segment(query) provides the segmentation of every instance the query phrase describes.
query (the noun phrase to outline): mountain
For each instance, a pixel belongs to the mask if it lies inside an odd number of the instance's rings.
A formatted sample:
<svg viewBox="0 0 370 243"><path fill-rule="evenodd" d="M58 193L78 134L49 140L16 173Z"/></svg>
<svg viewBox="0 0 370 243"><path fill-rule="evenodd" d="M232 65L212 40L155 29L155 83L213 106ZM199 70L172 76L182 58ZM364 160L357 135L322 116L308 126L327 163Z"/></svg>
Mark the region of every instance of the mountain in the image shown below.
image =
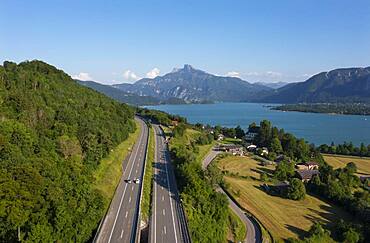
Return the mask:
<svg viewBox="0 0 370 243"><path fill-rule="evenodd" d="M129 93L119 89L113 87L109 85L105 85L92 81L84 81L76 80L76 82L84 86L91 88L112 98L120 102L127 103L133 105L139 105L137 106L146 105L156 105L160 103L160 99L149 96L140 96L136 94L132 93Z"/></svg>
<svg viewBox="0 0 370 243"><path fill-rule="evenodd" d="M189 65L184 65L183 69L175 69L171 72L163 76L159 76L153 79L146 78L139 80L133 84L127 84L127 83L115 85L113 86L127 92L139 95L145 95L155 97L163 100L171 98L177 98L185 100L187 102L205 102L209 101L224 102L239 102L251 100L255 98L262 92L266 92L271 90L271 88L262 85L249 83L239 78L233 77L223 77L210 74L201 70L196 69Z"/></svg>
<svg viewBox="0 0 370 243"><path fill-rule="evenodd" d="M274 89L278 89L290 83L286 82L256 82L255 84L263 85L264 86Z"/></svg>
<svg viewBox="0 0 370 243"><path fill-rule="evenodd" d="M273 91L270 94L263 96L255 101L277 103L331 103L370 102L370 67L365 68L347 68L337 69L327 72L322 72L313 76L304 82L289 84L283 87Z"/></svg>
<svg viewBox="0 0 370 243"><path fill-rule="evenodd" d="M91 89L79 85L66 73L41 61L32 61L19 63L5 62L0 67L0 187L1 202L0 207L0 242L88 242L104 214L109 202L106 192L96 187L97 179L95 172L98 171L101 178L100 162L109 152L126 139L135 130L134 109L111 99Z"/></svg>

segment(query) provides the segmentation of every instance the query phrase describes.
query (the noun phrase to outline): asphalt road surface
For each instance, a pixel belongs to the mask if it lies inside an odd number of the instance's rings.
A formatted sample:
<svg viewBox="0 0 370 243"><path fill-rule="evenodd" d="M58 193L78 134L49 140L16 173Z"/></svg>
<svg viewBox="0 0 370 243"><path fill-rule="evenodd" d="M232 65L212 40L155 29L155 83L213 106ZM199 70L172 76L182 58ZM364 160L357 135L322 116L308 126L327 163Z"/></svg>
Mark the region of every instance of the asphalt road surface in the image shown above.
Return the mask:
<svg viewBox="0 0 370 243"><path fill-rule="evenodd" d="M165 139L163 131L158 125L153 125L155 133L155 140L156 148L155 155L154 178L152 196L152 213L150 221L149 238L149 242L158 243L171 243L190 242L190 239L183 209L180 202L173 168L170 162L170 157L167 144L165 143Z"/></svg>
<svg viewBox="0 0 370 243"><path fill-rule="evenodd" d="M259 227L255 221L250 217L245 214L244 210L241 209L226 193L220 186L217 190L218 191L226 195L228 199L229 203L229 207L234 211L246 226L247 230L247 234L245 239L244 242L249 243L255 242L257 243L261 243L262 241L262 235ZM206 169L208 166L219 153L219 152L212 149L207 155L203 161L202 164L202 169Z"/></svg>
<svg viewBox="0 0 370 243"><path fill-rule="evenodd" d="M140 118L135 118L140 122L141 132L139 138L133 147L129 157L123 164L123 174L114 196L110 205L110 207L100 227L94 240L94 242L104 243L117 242L125 242L130 243L137 242L139 231L138 226L140 200L144 169L148 140L148 127ZM127 179L140 179L140 183L128 183Z"/></svg>

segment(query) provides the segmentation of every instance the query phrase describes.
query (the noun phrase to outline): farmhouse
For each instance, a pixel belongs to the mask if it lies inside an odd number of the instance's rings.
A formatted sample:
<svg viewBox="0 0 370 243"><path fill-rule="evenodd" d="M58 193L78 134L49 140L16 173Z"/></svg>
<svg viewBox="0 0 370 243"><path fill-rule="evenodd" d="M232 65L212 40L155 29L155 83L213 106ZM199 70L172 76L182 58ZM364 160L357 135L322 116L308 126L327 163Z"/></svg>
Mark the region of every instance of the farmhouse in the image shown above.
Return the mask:
<svg viewBox="0 0 370 243"><path fill-rule="evenodd" d="M298 176L303 182L307 182L311 180L314 175L319 175L319 171L317 170L298 170L296 171Z"/></svg>
<svg viewBox="0 0 370 243"><path fill-rule="evenodd" d="M296 169L301 170L318 170L319 168L319 164L315 162L309 161L311 162L301 163L296 164Z"/></svg>
<svg viewBox="0 0 370 243"><path fill-rule="evenodd" d="M244 155L244 151L242 146L233 144L224 144L220 145L218 149L221 151L228 152L228 153L232 153L234 155L238 155L242 156Z"/></svg>

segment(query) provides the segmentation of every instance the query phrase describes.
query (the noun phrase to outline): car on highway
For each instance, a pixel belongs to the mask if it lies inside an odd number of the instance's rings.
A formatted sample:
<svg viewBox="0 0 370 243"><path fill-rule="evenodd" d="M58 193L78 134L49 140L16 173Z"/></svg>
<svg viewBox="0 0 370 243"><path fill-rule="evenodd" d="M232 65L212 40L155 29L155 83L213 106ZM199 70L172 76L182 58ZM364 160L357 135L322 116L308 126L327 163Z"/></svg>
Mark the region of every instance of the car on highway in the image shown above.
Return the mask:
<svg viewBox="0 0 370 243"><path fill-rule="evenodd" d="M138 184L139 182L140 184L140 179L136 178L138 179L134 179L134 183Z"/></svg>
<svg viewBox="0 0 370 243"><path fill-rule="evenodd" d="M129 179L124 180L127 182L125 183L131 184L133 182L131 181L133 180Z"/></svg>

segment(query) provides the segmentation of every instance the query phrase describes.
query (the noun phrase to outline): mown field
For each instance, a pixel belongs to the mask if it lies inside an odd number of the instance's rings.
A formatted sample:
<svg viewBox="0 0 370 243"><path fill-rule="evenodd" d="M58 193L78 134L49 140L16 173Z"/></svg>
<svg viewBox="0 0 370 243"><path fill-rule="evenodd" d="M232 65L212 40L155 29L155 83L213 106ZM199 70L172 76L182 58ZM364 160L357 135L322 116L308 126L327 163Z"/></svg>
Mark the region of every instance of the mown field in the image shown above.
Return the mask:
<svg viewBox="0 0 370 243"><path fill-rule="evenodd" d="M275 240L285 239L290 237L297 238L304 236L306 231L308 231L314 221L320 221L326 224L329 224L341 218L349 218L350 216L338 207L334 207L312 196L306 195L305 199L301 201L295 201L269 195L259 187L264 182L258 181L259 175L262 171L269 173L274 169L273 166L260 166L258 162L248 157L238 157L230 156L220 160L218 165L221 170L226 170L235 174L239 173L239 176L229 176L225 176L225 181L230 185L229 191L239 203L261 221L264 226L271 233ZM248 176L248 179L239 177L242 176Z"/></svg>
<svg viewBox="0 0 370 243"><path fill-rule="evenodd" d="M349 162L353 162L356 164L357 168L357 174L362 175L366 174L369 175L370 173L370 158L366 157L347 156L339 155L334 155L324 154L323 156L325 161L335 169L345 167Z"/></svg>

